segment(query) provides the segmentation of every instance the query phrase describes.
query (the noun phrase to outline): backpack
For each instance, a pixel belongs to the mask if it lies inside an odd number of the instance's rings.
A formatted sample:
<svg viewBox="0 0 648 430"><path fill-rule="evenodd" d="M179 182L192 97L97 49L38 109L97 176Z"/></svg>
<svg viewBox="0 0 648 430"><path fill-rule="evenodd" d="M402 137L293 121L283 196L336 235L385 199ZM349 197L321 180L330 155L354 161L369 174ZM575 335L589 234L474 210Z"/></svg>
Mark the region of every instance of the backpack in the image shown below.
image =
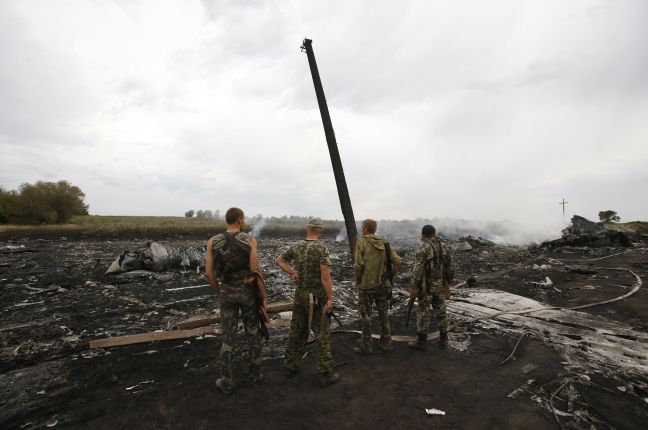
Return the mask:
<svg viewBox="0 0 648 430"><path fill-rule="evenodd" d="M443 279L450 283L454 278L454 270L451 255L446 246L440 242L433 243L430 245L432 245L434 252L433 258L427 262L428 270L428 280L433 281Z"/></svg>
<svg viewBox="0 0 648 430"><path fill-rule="evenodd" d="M227 232L222 233L223 238L218 240L214 240L212 246L216 269L218 273L222 274L225 281L231 280L233 274L242 270L249 270L249 259L250 251L249 246L244 245L236 236L240 233L231 234Z"/></svg>

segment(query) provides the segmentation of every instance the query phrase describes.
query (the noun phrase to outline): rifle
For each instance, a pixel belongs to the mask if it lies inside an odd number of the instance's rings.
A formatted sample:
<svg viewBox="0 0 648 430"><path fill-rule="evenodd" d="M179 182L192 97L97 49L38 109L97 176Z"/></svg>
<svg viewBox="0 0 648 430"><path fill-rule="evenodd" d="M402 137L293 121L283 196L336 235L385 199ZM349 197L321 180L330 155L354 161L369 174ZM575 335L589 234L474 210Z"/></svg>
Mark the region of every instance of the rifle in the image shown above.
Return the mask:
<svg viewBox="0 0 648 430"><path fill-rule="evenodd" d="M443 275L442 276L443 290L444 296L446 300L450 299L451 293L451 289L449 283L446 278L445 274Z"/></svg>
<svg viewBox="0 0 648 430"><path fill-rule="evenodd" d="M336 314L332 311L328 314L332 316L338 324L340 326L342 326L343 325L339 318L338 318L337 314Z"/></svg>
<svg viewBox="0 0 648 430"><path fill-rule="evenodd" d="M423 276L419 284L419 294L425 294L426 291L427 279L429 268L429 262L426 262L424 266ZM413 308L416 297L411 297L408 302L408 310L406 323L405 327L407 328L411 317L412 308Z"/></svg>
<svg viewBox="0 0 648 430"><path fill-rule="evenodd" d="M391 251L390 245L388 242L384 244L385 248L386 256L386 272L382 275L381 280L384 285L388 280L391 287L389 291L389 309L393 308L392 307L393 295L393 279L394 275L393 271Z"/></svg>
<svg viewBox="0 0 648 430"><path fill-rule="evenodd" d="M408 302L408 306L407 317L406 321L405 328L407 328L410 320L411 316L412 309L414 305L416 297L411 297Z"/></svg>
<svg viewBox="0 0 648 430"><path fill-rule="evenodd" d="M262 311L263 302L258 290L256 296L257 308L257 316L260 330L262 335L265 340L266 346L268 346L269 336L269 332L266 324L267 320L267 315Z"/></svg>
<svg viewBox="0 0 648 430"><path fill-rule="evenodd" d="M262 275L258 272L255 271L246 276L245 283L255 289L255 298L257 310L257 317L260 331L262 336L265 340L266 346L268 346L269 336L269 332L266 324L268 320L267 315L263 309L263 299L260 293L260 289L259 282L264 286L264 281Z"/></svg>

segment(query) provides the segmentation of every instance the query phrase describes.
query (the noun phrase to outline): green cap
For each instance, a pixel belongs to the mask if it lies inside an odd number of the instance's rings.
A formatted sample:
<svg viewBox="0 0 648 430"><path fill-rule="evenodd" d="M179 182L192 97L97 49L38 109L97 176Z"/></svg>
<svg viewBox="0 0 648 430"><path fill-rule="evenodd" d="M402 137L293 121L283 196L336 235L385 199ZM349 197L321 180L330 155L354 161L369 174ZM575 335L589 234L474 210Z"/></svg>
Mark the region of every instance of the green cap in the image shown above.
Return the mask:
<svg viewBox="0 0 648 430"><path fill-rule="evenodd" d="M308 227L317 228L323 228L323 222L321 218L313 218L309 220L306 226Z"/></svg>

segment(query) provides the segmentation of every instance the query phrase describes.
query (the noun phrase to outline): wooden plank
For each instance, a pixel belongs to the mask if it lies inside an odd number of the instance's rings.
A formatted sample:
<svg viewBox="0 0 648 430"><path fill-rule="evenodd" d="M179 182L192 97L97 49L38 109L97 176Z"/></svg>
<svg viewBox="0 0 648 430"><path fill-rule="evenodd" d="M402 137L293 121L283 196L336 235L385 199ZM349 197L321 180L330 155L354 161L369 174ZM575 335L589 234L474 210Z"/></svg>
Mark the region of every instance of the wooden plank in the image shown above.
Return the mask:
<svg viewBox="0 0 648 430"><path fill-rule="evenodd" d="M176 324L175 328L180 330L187 329L191 329L208 325L214 324L221 321L219 316L205 315L196 315L180 322Z"/></svg>
<svg viewBox="0 0 648 430"><path fill-rule="evenodd" d="M294 304L293 300L284 300L286 301L282 301L271 303L269 303L267 307L267 312L270 313L278 313L280 312L292 310L294 306Z"/></svg>
<svg viewBox="0 0 648 430"><path fill-rule="evenodd" d="M191 317L176 324L175 328L180 329L191 329L216 323L220 321L220 317L211 315L206 315L198 315ZM292 310L294 305L293 300L286 300L268 304L267 311L269 314Z"/></svg>
<svg viewBox="0 0 648 430"><path fill-rule="evenodd" d="M88 342L89 348L104 348L158 341L179 339L205 335L206 334L221 334L222 332L220 328L211 325L192 329L187 329L164 331L122 336L111 337L103 339L92 340ZM286 319L278 319L270 322L266 325L270 329L281 328L290 326L290 320Z"/></svg>
<svg viewBox="0 0 648 430"><path fill-rule="evenodd" d="M93 340L89 341L89 348L105 348L115 346L119 346L165 340L179 339L210 334L220 334L222 329L212 326L208 326L187 330L178 330L164 331L131 335L111 337L103 339Z"/></svg>

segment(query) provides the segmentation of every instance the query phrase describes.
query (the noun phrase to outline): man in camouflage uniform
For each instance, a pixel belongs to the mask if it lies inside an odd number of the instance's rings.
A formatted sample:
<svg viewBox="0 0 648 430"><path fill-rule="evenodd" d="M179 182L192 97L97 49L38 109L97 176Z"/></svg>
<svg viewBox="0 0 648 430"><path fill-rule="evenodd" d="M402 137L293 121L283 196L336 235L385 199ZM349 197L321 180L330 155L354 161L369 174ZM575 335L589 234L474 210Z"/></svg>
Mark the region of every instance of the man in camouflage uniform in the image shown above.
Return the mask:
<svg viewBox="0 0 648 430"><path fill-rule="evenodd" d="M294 244L277 258L277 263L282 270L291 276L292 280L297 286L295 293L294 305L287 348L284 363L284 375L289 378L295 375L305 351L305 345L308 339L310 329L314 334L319 348L317 371L320 375L320 385L325 386L333 384L339 381L340 375L333 372L334 367L332 358L329 314L332 310L333 304L333 293L330 272L330 262L327 248L320 240L323 229L322 219L316 218L310 220L307 225L307 238ZM292 260L295 268L289 265Z"/></svg>
<svg viewBox="0 0 648 430"><path fill-rule="evenodd" d="M259 272L256 239L240 231L245 222L243 210L231 207L226 213L225 218L228 225L226 232L217 235L208 240L205 267L205 274L210 284L220 295L220 308L221 326L223 330L223 340L220 352L220 358L222 367L221 376L216 382L217 387L225 394L230 394L234 391L233 370L233 357L238 321L239 310L242 318L249 351L249 379L251 384L256 387L264 380L261 371L261 335L258 317L259 310L265 317L266 301L265 288L261 282L250 285L245 284L246 275L253 271ZM257 305L257 294L260 295L261 306Z"/></svg>
<svg viewBox="0 0 648 430"><path fill-rule="evenodd" d="M375 234L377 227L377 222L371 219L367 219L362 222L361 229L363 235L356 244L354 269L356 283L358 290L359 307L362 329L362 336L361 345L353 350L364 355L372 352L371 321L373 303L376 302L381 328L381 334L380 343L382 352L386 353L392 351L390 325L388 315L392 287L390 277L397 271L400 264L400 258L389 244L387 238ZM387 251L391 258L391 273L388 273Z"/></svg>
<svg viewBox="0 0 648 430"><path fill-rule="evenodd" d="M454 271L450 253L446 246L437 239L435 227L427 225L422 228L422 243L416 251L414 265L412 271L412 287L409 296L418 298L417 321L417 328L418 340L414 342L409 342L408 346L421 350L426 350L427 336L430 330L431 307L436 311L439 328L439 346L442 350L447 348L448 336L448 324L443 279L444 275L447 282L451 282L454 276Z"/></svg>

